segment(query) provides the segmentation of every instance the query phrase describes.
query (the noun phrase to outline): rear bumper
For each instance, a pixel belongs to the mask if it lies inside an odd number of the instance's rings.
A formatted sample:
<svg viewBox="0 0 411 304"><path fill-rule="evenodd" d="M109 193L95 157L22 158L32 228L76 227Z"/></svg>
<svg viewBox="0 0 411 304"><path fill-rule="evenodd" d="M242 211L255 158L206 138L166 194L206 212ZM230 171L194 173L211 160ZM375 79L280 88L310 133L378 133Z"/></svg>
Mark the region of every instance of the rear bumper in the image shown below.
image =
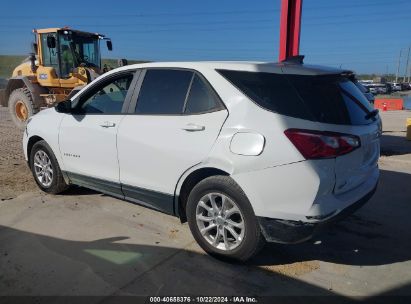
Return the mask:
<svg viewBox="0 0 411 304"><path fill-rule="evenodd" d="M276 219L264 217L257 217L263 234L267 242L288 243L297 243L305 241L311 238L319 231L323 229L330 224L334 223L349 216L363 206L373 195L377 188L377 184L373 189L360 199L339 212L323 221L313 223L311 222L296 221Z"/></svg>

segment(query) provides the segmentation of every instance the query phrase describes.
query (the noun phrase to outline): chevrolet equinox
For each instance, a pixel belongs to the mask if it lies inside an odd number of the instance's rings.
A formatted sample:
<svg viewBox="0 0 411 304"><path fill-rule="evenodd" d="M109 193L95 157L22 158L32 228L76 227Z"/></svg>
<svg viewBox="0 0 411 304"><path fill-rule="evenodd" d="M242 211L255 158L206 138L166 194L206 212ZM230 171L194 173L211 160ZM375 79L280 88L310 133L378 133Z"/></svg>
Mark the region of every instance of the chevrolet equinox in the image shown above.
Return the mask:
<svg viewBox="0 0 411 304"><path fill-rule="evenodd" d="M324 224L352 213L369 199L375 191L379 176L378 162L381 121L378 114L353 82L353 73L348 71L295 63L227 62L186 62L182 63L151 63L127 66L105 73L68 100L41 112L31 118L26 127L24 137L24 153L37 184L45 192L55 194L63 191L72 184L89 188L179 217L183 223L187 221L194 237L200 246L211 255L244 261L253 256L265 242L295 243L307 240Z"/></svg>

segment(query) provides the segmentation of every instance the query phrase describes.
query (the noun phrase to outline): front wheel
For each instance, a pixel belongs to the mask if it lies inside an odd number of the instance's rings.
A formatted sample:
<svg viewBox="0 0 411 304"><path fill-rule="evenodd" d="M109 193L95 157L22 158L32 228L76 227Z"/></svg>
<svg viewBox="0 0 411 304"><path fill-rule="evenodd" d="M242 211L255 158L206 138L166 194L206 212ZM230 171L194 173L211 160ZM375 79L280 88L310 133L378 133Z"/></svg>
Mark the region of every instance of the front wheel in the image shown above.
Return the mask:
<svg viewBox="0 0 411 304"><path fill-rule="evenodd" d="M244 261L250 258L254 255L263 247L264 241L257 219L247 197L242 190L234 180L227 176L213 176L203 180L194 187L189 196L187 204L187 217L191 232L198 243L205 251L211 255L218 257Z"/></svg>
<svg viewBox="0 0 411 304"><path fill-rule="evenodd" d="M24 129L29 118L33 115L39 111L39 106L36 105L33 99L31 92L26 88L20 88L11 92L8 103L9 111L12 119L16 126L20 129Z"/></svg>
<svg viewBox="0 0 411 304"><path fill-rule="evenodd" d="M30 156L29 162L32 173L37 184L42 191L53 194L57 194L67 189L69 187L65 182L61 171L56 158L51 149L49 145L43 140L42 140L35 143L31 151Z"/></svg>

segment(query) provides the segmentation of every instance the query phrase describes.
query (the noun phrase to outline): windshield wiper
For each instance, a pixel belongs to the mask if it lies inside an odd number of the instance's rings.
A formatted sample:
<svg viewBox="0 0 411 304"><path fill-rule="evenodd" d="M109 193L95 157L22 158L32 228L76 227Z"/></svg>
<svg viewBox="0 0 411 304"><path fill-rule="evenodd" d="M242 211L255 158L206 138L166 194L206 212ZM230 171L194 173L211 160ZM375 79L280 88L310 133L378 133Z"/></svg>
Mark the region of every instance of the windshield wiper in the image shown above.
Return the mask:
<svg viewBox="0 0 411 304"><path fill-rule="evenodd" d="M366 113L365 119L368 119L366 120L373 118L377 115L378 115L379 111L378 109L374 109L374 110L370 112L367 114Z"/></svg>
<svg viewBox="0 0 411 304"><path fill-rule="evenodd" d="M360 100L359 100L351 94L344 89L340 87L341 92L348 97L356 104L366 113L365 118L367 120L375 117L379 112L377 109L370 111L368 109L364 104L362 104Z"/></svg>

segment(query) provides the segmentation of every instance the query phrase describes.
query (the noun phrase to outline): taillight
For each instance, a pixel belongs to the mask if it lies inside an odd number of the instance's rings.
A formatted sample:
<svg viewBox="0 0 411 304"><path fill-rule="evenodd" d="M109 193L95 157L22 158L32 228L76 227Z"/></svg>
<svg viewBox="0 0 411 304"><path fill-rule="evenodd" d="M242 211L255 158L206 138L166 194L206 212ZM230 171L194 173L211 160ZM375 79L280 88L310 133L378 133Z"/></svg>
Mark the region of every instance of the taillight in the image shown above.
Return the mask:
<svg viewBox="0 0 411 304"><path fill-rule="evenodd" d="M299 151L306 159L313 159L332 158L349 153L360 147L360 139L358 136L326 131L319 131L299 129L287 129L284 133Z"/></svg>

